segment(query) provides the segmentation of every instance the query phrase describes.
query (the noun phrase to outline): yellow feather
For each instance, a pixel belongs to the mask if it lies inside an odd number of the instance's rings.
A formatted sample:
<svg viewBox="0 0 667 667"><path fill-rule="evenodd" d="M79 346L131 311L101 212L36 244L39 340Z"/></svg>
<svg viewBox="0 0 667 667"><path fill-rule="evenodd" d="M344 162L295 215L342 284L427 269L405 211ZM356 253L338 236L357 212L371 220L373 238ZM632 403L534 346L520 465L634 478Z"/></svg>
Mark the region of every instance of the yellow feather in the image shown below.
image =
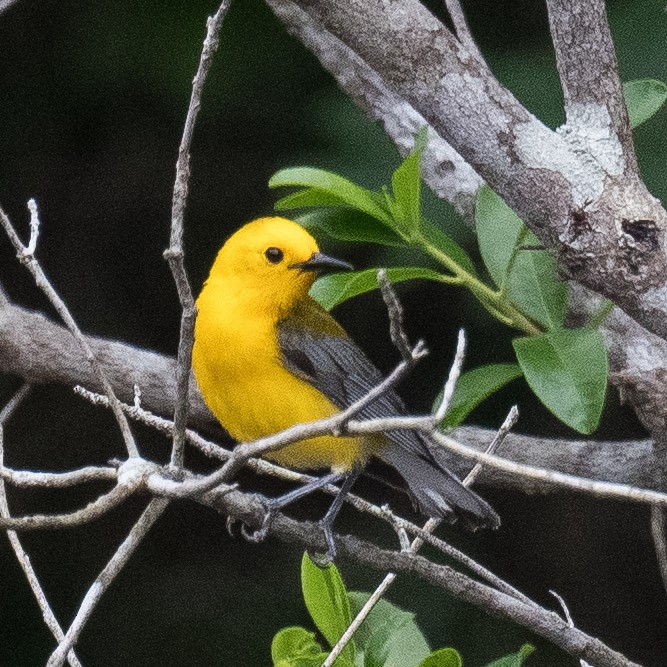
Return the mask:
<svg viewBox="0 0 667 667"><path fill-rule="evenodd" d="M302 303L311 301L307 294L316 274L289 268L291 264L308 260L319 249L314 239L296 223L280 218L263 218L247 225L229 239L220 251L197 302L198 314L196 322L193 367L202 394L209 407L230 435L240 441L248 441L280 431L295 424L325 418L339 411L321 392L286 369L281 361L276 332L277 324L301 305L299 316L307 318ZM336 471L345 471L368 458L368 446L363 439L323 436L292 444L267 456L280 464L301 469L330 467ZM312 324L322 330L345 334L329 314L315 307L311 314ZM280 265L271 265L263 254L270 247L278 247L284 252L284 258Z"/></svg>

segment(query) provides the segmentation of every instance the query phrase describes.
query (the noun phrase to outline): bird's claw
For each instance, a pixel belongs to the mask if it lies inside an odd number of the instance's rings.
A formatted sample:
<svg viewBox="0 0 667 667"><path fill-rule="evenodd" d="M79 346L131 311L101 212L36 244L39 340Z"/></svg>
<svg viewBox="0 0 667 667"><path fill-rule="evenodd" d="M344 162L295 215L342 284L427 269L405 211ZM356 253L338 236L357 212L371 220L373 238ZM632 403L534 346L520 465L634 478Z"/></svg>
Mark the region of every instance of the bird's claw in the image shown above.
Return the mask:
<svg viewBox="0 0 667 667"><path fill-rule="evenodd" d="M323 520L319 520L318 525L323 532L327 546L327 551L323 554L319 552L309 552L311 559L318 567L323 568L333 563L337 552L335 542L335 537L330 522Z"/></svg>

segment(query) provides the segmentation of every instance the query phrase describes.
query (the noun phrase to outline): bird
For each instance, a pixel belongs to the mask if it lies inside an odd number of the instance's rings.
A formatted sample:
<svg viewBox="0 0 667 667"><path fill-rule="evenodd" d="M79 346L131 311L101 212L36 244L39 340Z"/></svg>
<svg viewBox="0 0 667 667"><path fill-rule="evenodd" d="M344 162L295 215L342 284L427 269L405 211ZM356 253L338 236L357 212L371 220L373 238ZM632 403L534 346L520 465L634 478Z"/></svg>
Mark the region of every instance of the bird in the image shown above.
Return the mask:
<svg viewBox="0 0 667 667"><path fill-rule="evenodd" d="M232 234L220 249L198 297L192 362L194 374L206 404L227 432L239 442L248 442L283 430L296 424L330 417L354 403L383 381L383 376L332 315L308 295L316 278L326 272L351 270L351 265L321 252L314 236L294 221L280 217L263 217L248 223ZM286 467L299 470L331 469L324 481L348 475L343 489L350 486L371 457L377 457L394 468L404 480L424 516L460 520L468 527L499 527L500 519L492 507L448 470L444 450L419 431L401 430L367 436L345 436L323 435L298 441L265 454L266 458ZM357 419L406 415L406 406L392 388L358 412ZM267 504L272 513L303 494L298 490ZM331 528L325 527L329 555L336 553Z"/></svg>

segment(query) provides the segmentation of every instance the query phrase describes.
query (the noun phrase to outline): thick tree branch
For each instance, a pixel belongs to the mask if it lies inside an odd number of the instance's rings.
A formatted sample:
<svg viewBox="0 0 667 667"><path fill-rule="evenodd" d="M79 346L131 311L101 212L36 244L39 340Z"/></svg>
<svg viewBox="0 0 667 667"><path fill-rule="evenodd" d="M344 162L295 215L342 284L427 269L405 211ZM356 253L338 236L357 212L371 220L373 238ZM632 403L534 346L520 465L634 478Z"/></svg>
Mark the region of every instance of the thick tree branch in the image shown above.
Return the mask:
<svg viewBox="0 0 667 667"><path fill-rule="evenodd" d="M74 337L64 328L38 313L10 304L0 305L0 369L4 372L16 374L35 384L62 384L72 387L78 384L101 393L101 383L83 357ZM175 358L103 338L87 337L96 358L103 367L112 386L122 401L132 403L134 396L133 385L141 387L143 403L152 411L161 415L172 415L176 400ZM190 415L191 423L201 430L210 432L221 431L215 419L206 407L193 380L189 390Z"/></svg>
<svg viewBox="0 0 667 667"><path fill-rule="evenodd" d="M667 246L665 236L667 213L637 178L627 178L631 170L609 119L606 134L593 136L584 144L545 127L499 84L485 65L471 55L458 41L418 0L403 0L387 3L377 0L343 0L334 4L320 0L293 0L314 22L343 42L377 74L393 92L408 101L455 150L509 203L546 245L557 250L563 273L609 298L653 332L667 336Z"/></svg>
<svg viewBox="0 0 667 667"><path fill-rule="evenodd" d="M655 489L665 486L660 463L650 441L607 442L555 440L510 434L504 442L500 452L503 457L520 462L579 475ZM100 391L99 381L81 355L76 342L65 328L52 322L42 315L11 304L0 308L0 370L18 375L37 384L56 383L72 386L80 384ZM176 394L174 358L111 340L88 337L91 347L120 399L131 403L134 397L133 384L142 388L142 402L145 408L160 415L172 415ZM194 383L190 389L190 422L193 427L208 433L221 433L220 427L207 409ZM539 483L514 478L484 469L479 476L479 483L514 487L534 492L551 491ZM472 427L463 427L455 432L479 450L485 450L496 432ZM453 456L450 464L461 477L469 471L470 463Z"/></svg>
<svg viewBox="0 0 667 667"><path fill-rule="evenodd" d="M625 105L614 47L606 17L604 0L589 0L584 3L574 0L547 0L551 32L557 64L564 95L567 124L561 131L571 132L586 146L594 149L595 143L605 139L606 134L615 137L622 148L626 174L635 177L638 172L627 111Z"/></svg>
<svg viewBox="0 0 667 667"><path fill-rule="evenodd" d="M413 574L448 592L456 598L487 610L491 615L518 623L552 642L575 657L600 667L640 667L598 640L570 626L556 614L526 603L475 580L445 565L437 565L420 556L405 552L394 552L381 549L375 545L351 536L342 536L337 542L339 555L354 562L366 565L383 573L389 571ZM219 497L213 491L196 500L228 514L232 514L251 527L261 527L264 517L264 510L259 502L239 492L232 492ZM308 549L324 551L326 547L324 536L316 524L295 521L279 514L272 528L272 533L282 541L299 545Z"/></svg>
<svg viewBox="0 0 667 667"><path fill-rule="evenodd" d="M383 121L385 131L404 155L411 149L415 132L427 122L405 99L392 90L376 70L291 0L266 0L269 5L291 33L313 52L351 98L373 118ZM667 345L638 325L620 310L616 310L602 329L608 344L613 383L617 385L626 399L636 408L640 417L655 439L667 439L667 396L665 391L667 372ZM422 161L422 176L431 189L439 196L453 203L468 222L472 224L475 196L483 181L429 124L429 138ZM578 74L565 57L562 76L566 90L566 105L572 103L573 110L568 113L568 124L563 132L574 138L575 128L585 134L585 114L574 113L584 105L594 102L606 103L606 99L591 98L600 88L596 85L590 90L578 90ZM580 317L589 317L599 302L599 298L588 296L585 304L580 297L575 309ZM603 67L594 62L589 71L583 72L586 79L603 76ZM600 13L594 33L597 41L604 41L601 31L609 32ZM589 58L597 51L586 47L580 55L581 60ZM572 48L584 43L583 35L578 33ZM577 5L580 11L598 12L600 8L588 10L588 5ZM561 27L553 40L561 40L564 31ZM610 117L619 118L621 112L610 110ZM603 61L608 68L613 57L609 55ZM641 356L640 364L634 365L634 356ZM584 143L591 145L592 135ZM617 80L616 72L609 74ZM607 42L607 49L613 47Z"/></svg>
<svg viewBox="0 0 667 667"><path fill-rule="evenodd" d="M372 119L381 121L387 134L394 142L402 155L407 155L414 146L414 137L420 129L429 124L422 115L403 97L390 88L377 71L362 59L343 42L316 22L292 0L266 0L269 6L290 32L315 54L325 69L331 73L341 87ZM430 125L428 143L422 159L423 178L432 190L451 203L463 217L472 219L476 194L483 182L474 170Z"/></svg>

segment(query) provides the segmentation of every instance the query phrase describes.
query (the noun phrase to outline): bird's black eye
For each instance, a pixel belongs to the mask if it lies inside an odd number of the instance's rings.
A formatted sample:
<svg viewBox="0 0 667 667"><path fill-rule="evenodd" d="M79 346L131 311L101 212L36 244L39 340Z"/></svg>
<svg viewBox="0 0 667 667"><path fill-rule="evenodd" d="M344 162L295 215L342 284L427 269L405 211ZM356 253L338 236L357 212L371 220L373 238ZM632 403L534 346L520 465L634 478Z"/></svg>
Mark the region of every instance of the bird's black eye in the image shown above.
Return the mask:
<svg viewBox="0 0 667 667"><path fill-rule="evenodd" d="M264 253L266 257L270 263L275 264L280 263L283 259L283 251L276 247L270 247Z"/></svg>

